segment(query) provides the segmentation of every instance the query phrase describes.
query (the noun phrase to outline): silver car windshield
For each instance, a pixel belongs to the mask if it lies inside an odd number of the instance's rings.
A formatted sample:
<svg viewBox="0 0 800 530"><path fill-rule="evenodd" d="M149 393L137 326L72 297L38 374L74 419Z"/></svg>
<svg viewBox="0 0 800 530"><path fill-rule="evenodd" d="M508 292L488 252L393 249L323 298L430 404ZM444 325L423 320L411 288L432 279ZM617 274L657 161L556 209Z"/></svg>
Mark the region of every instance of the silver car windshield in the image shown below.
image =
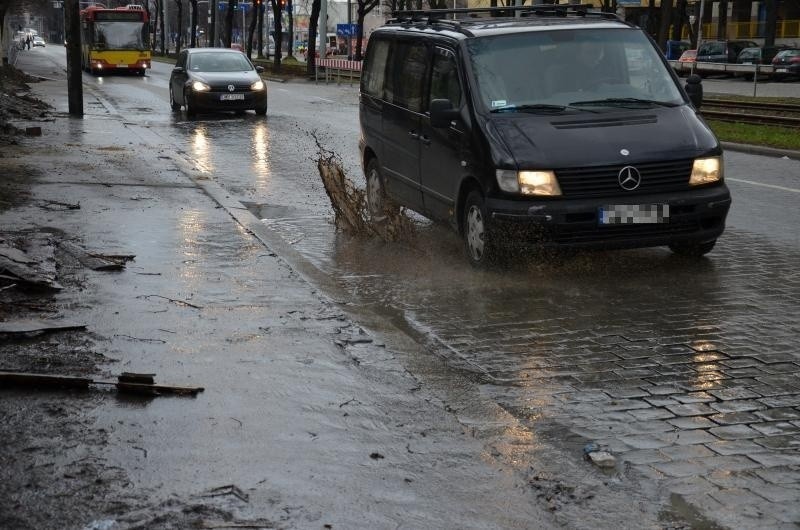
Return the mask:
<svg viewBox="0 0 800 530"><path fill-rule="evenodd" d="M588 29L582 28L505 34L471 39L467 45L481 101L488 109L496 112L515 111L535 112L548 106L553 108L594 110L599 107L636 108L651 106L673 106L685 103L679 89L659 56L658 52L641 30L625 28L616 29Z"/></svg>

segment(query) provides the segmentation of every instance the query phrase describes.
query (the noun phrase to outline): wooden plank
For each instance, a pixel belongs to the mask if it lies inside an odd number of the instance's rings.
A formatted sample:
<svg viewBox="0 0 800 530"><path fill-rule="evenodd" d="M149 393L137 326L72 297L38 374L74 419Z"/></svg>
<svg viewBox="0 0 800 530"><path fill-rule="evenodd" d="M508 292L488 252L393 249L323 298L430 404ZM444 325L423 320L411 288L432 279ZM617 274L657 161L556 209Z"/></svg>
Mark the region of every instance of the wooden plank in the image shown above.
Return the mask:
<svg viewBox="0 0 800 530"><path fill-rule="evenodd" d="M84 324L78 324L66 321L52 321L33 319L22 319L3 322L0 322L0 334L19 334L35 332L77 330L85 330L87 326Z"/></svg>
<svg viewBox="0 0 800 530"><path fill-rule="evenodd" d="M0 371L0 385L5 386L32 386L30 387L42 386L51 387L88 389L93 380L88 378L68 376L53 375L13 372L8 372Z"/></svg>

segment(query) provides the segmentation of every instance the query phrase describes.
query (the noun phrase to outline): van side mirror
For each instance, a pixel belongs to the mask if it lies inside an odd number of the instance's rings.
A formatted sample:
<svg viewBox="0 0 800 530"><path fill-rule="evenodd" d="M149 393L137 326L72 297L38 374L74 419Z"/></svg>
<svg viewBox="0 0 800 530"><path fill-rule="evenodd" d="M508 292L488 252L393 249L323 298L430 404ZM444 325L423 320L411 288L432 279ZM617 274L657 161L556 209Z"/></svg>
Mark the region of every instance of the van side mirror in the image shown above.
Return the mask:
<svg viewBox="0 0 800 530"><path fill-rule="evenodd" d="M172 73L175 74L180 74L184 72L186 70L182 67L174 67Z"/></svg>
<svg viewBox="0 0 800 530"><path fill-rule="evenodd" d="M256 73L263 73L264 71L264 67L259 65L255 66Z"/></svg>
<svg viewBox="0 0 800 530"><path fill-rule="evenodd" d="M460 116L459 110L453 107L452 102L448 99L433 99L430 103L430 112L431 126L435 128L446 128L450 126L451 122Z"/></svg>
<svg viewBox="0 0 800 530"><path fill-rule="evenodd" d="M685 84L685 89L693 105L697 110L701 107L703 96L702 78L697 74L688 75L686 86Z"/></svg>

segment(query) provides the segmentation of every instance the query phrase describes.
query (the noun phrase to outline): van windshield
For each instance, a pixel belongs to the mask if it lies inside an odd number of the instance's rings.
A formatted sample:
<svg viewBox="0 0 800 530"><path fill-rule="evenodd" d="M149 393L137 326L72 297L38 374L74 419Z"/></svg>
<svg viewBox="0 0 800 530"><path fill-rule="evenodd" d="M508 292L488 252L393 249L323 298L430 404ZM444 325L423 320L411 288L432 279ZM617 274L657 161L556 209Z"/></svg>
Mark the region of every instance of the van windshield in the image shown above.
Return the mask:
<svg viewBox="0 0 800 530"><path fill-rule="evenodd" d="M615 29L571 29L505 34L470 39L467 45L480 99L488 109L498 111L528 108L538 105L559 105L568 108L576 102L580 108L611 106L617 108L641 108L648 105L671 106L685 103L680 91L654 47L642 31L625 28Z"/></svg>

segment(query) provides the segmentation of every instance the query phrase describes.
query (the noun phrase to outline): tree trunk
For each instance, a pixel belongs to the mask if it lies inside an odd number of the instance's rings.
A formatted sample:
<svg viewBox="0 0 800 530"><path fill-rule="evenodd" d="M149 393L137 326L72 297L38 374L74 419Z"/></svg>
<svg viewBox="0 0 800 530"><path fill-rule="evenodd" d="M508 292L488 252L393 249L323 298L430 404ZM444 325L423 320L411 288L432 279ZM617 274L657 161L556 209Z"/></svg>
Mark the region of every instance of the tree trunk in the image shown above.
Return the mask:
<svg viewBox="0 0 800 530"><path fill-rule="evenodd" d="M197 35L198 9L197 0L189 0L191 7L191 23L190 21L191 28L190 47L194 48L198 46L197 39Z"/></svg>
<svg viewBox="0 0 800 530"><path fill-rule="evenodd" d="M659 31L658 29L657 43L662 51L666 51L666 42L668 38L669 28L672 18L672 4L673 0L661 0Z"/></svg>
<svg viewBox="0 0 800 530"><path fill-rule="evenodd" d="M177 26L178 26L176 34L176 56L180 53L182 44L183 30L183 7L182 0L175 0L177 7Z"/></svg>
<svg viewBox="0 0 800 530"><path fill-rule="evenodd" d="M253 39L256 27L257 20L258 4L258 0L253 0L252 2L253 12L250 20L247 37L247 46L246 51L248 58L252 58Z"/></svg>
<svg viewBox="0 0 800 530"><path fill-rule="evenodd" d="M287 22L288 26L287 30L288 34L288 41L287 58L293 58L294 44L294 38L293 15L293 0L287 0Z"/></svg>
<svg viewBox="0 0 800 530"><path fill-rule="evenodd" d="M765 26L765 46L774 46L776 34L777 16L777 0L765 0L766 15Z"/></svg>
<svg viewBox="0 0 800 530"><path fill-rule="evenodd" d="M258 27L257 48L258 46L257 57L260 59L264 57L263 52L263 29L264 19L263 0L258 0L258 9L257 13L258 21Z"/></svg>
<svg viewBox="0 0 800 530"><path fill-rule="evenodd" d="M274 31L275 51L273 71L277 73L281 68L282 40L282 22L281 18L282 12L280 2L280 0L269 0L273 11L274 23Z"/></svg>
<svg viewBox="0 0 800 530"><path fill-rule="evenodd" d="M720 40L727 40L727 20L728 4L728 0L720 0L718 6L719 4L718 29L717 38Z"/></svg>
<svg viewBox="0 0 800 530"><path fill-rule="evenodd" d="M232 41L233 25L233 19L236 6L235 0L229 0L226 10L225 25L223 37L223 46L230 49Z"/></svg>
<svg viewBox="0 0 800 530"><path fill-rule="evenodd" d="M316 64L316 37L318 30L318 25L321 7L321 0L312 0L312 4L309 25L309 38L306 51L307 59L307 73L309 76L314 75Z"/></svg>
<svg viewBox="0 0 800 530"><path fill-rule="evenodd" d="M655 0L648 0L647 13L647 18L646 29L647 33L653 37L657 36L656 35L656 18Z"/></svg>
<svg viewBox="0 0 800 530"><path fill-rule="evenodd" d="M79 0L66 0L64 5L66 21L67 47L66 51L67 63L68 112L71 116L80 117L84 115L82 82L81 63L81 49L80 34L81 30Z"/></svg>
<svg viewBox="0 0 800 530"><path fill-rule="evenodd" d="M360 4L357 10L357 24L358 30L357 35L355 56L354 59L358 61L362 60L363 29L363 24L366 14Z"/></svg>
<svg viewBox="0 0 800 530"><path fill-rule="evenodd" d="M678 41L681 40L682 36L684 21L686 14L686 7L687 5L686 0L677 0L674 19L675 22L673 27L672 36L672 40Z"/></svg>
<svg viewBox="0 0 800 530"><path fill-rule="evenodd" d="M159 0L156 0L154 6L154 13L152 19L153 34L152 35L151 49L154 54L156 53L157 43L158 43L157 34L158 29L160 20L160 4Z"/></svg>
<svg viewBox="0 0 800 530"><path fill-rule="evenodd" d="M166 23L165 19L163 15L163 2L168 0L159 0L159 10L161 14L160 34L161 36L161 47L160 52L162 56L166 56L167 46Z"/></svg>

